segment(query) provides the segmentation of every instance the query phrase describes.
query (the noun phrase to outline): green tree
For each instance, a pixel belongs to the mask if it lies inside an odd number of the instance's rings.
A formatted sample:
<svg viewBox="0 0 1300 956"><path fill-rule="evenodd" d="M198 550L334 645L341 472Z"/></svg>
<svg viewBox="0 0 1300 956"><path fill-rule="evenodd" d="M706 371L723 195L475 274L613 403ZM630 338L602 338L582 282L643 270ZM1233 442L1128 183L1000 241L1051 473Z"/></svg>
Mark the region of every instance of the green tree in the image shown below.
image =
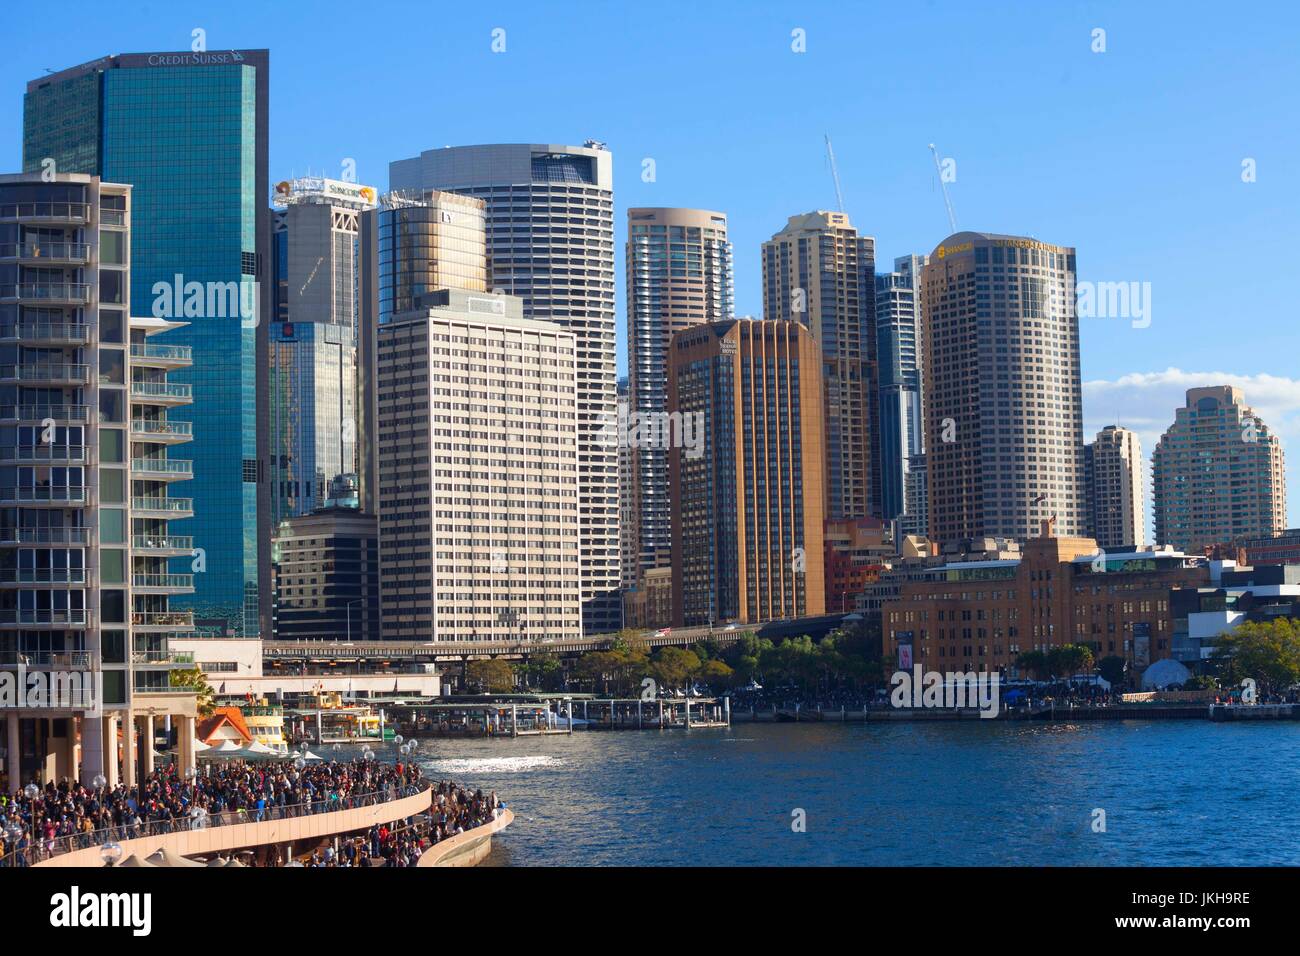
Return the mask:
<svg viewBox="0 0 1300 956"><path fill-rule="evenodd" d="M1040 681L1049 671L1047 655L1040 651L1035 650L1020 653L1016 660L1017 667Z"/></svg>
<svg viewBox="0 0 1300 956"><path fill-rule="evenodd" d="M1222 657L1221 672L1231 684L1238 685L1246 678L1254 679L1262 693L1273 693L1285 690L1300 680L1300 623L1291 618L1279 618L1264 622L1244 622L1233 631L1222 633L1214 644L1217 654Z"/></svg>
<svg viewBox="0 0 1300 956"><path fill-rule="evenodd" d="M700 670L701 662L697 654L691 650L669 646L658 649L649 671L662 689L674 689L684 687L693 676Z"/></svg>
<svg viewBox="0 0 1300 956"><path fill-rule="evenodd" d="M213 713L215 705L215 691L207 681L203 672L197 668L172 669L169 674L169 685L178 688L192 690L196 693L196 704L199 716L208 717Z"/></svg>
<svg viewBox="0 0 1300 956"><path fill-rule="evenodd" d="M1108 655L1100 660L1097 666L1098 672L1101 677L1111 684L1113 689L1119 689L1124 685L1127 668L1127 663L1125 659L1117 655Z"/></svg>
<svg viewBox="0 0 1300 956"><path fill-rule="evenodd" d="M464 670L465 684L476 689L478 693L509 693L515 689L515 672L511 665L503 659L492 658L488 659L471 660L466 662Z"/></svg>

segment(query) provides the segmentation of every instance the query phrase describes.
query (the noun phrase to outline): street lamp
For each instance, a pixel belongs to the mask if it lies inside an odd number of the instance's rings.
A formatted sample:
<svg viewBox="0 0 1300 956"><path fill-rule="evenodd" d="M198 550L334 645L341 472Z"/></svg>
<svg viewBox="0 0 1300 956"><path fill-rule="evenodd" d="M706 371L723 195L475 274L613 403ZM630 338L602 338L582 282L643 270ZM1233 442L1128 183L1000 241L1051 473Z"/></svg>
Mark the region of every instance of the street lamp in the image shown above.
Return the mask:
<svg viewBox="0 0 1300 956"><path fill-rule="evenodd" d="M110 867L115 866L122 856L123 852L123 848L115 842L110 841L102 845L100 849L100 856L104 865Z"/></svg>

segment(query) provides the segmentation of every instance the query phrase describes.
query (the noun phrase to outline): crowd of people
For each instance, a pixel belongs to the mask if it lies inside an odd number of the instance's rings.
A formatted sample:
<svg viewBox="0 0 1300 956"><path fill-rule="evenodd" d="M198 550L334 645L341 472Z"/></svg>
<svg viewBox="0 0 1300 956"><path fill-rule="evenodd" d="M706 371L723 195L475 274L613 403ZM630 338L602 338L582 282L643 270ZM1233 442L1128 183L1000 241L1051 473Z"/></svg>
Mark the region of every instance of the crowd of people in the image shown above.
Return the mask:
<svg viewBox="0 0 1300 956"><path fill-rule="evenodd" d="M282 761L224 767L182 774L173 766L150 773L141 787L96 787L68 782L48 783L31 796L24 790L0 795L0 859L11 859L16 866L28 857L42 858L67 849L80 849L104 842L197 827L249 822L342 809L349 803L372 795L385 800L420 786L420 767L409 763L384 764L373 761L307 763Z"/></svg>

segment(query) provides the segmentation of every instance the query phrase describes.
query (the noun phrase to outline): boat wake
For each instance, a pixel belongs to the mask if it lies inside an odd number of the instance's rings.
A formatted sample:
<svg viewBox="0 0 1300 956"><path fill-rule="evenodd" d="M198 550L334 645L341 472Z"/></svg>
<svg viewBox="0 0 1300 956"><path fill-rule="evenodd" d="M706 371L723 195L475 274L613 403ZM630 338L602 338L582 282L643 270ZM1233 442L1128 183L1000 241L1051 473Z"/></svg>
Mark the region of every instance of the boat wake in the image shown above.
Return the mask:
<svg viewBox="0 0 1300 956"><path fill-rule="evenodd" d="M530 755L514 757L459 758L434 759L428 763L429 769L448 774L498 773L522 773L561 765L562 761L558 758L546 755Z"/></svg>

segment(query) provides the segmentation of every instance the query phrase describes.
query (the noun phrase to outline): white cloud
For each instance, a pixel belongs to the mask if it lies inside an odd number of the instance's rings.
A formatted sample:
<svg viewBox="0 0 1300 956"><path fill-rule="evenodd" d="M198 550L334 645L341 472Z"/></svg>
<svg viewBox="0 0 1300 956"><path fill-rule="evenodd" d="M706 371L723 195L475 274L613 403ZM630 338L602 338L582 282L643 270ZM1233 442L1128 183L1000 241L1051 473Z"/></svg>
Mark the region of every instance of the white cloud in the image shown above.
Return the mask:
<svg viewBox="0 0 1300 956"><path fill-rule="evenodd" d="M1300 486L1300 379L1265 374L1246 375L1224 372L1193 372L1171 367L1162 371L1130 373L1114 380L1091 380L1083 383L1084 427L1085 441L1092 441L1098 431L1108 424L1119 424L1139 433L1148 474L1151 454L1161 435L1173 423L1176 409L1185 405L1187 389L1229 384L1242 390L1246 403L1281 440L1286 457L1288 495L1288 527L1297 527L1295 500Z"/></svg>

